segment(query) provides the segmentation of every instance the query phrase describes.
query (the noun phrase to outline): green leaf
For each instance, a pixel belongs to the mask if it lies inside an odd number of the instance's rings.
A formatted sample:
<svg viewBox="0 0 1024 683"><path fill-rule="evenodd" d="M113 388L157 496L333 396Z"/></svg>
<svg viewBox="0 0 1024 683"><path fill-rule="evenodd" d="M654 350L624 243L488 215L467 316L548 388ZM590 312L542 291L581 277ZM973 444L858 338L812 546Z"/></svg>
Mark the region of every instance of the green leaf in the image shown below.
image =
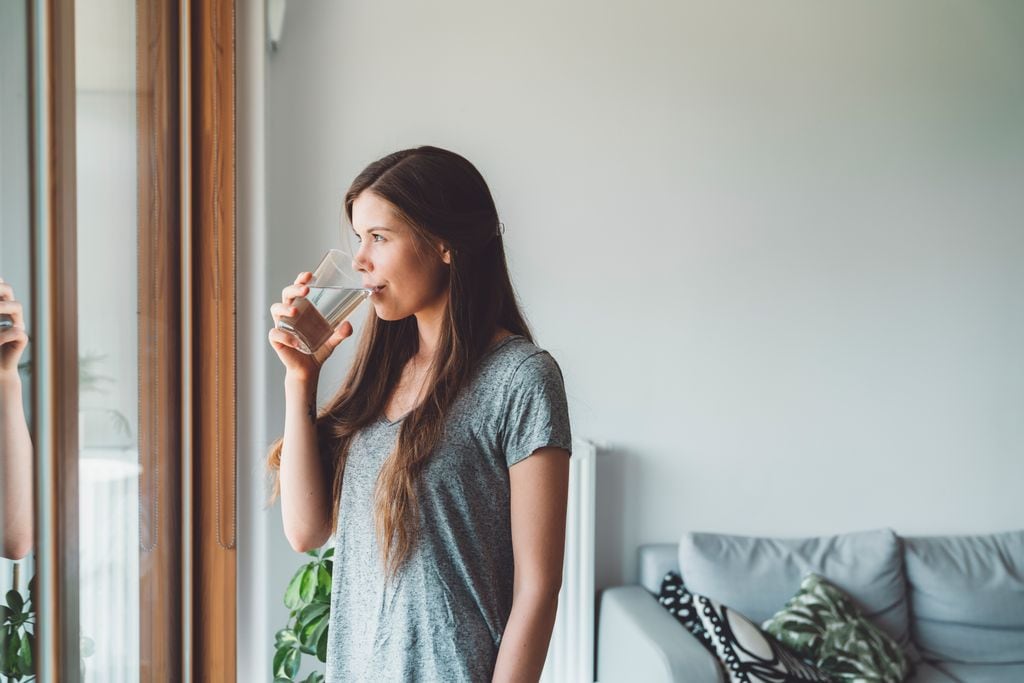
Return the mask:
<svg viewBox="0 0 1024 683"><path fill-rule="evenodd" d="M294 649L287 652L289 653L284 658L283 666L285 674L290 678L293 679L298 672L300 663L300 655L299 651Z"/></svg>
<svg viewBox="0 0 1024 683"><path fill-rule="evenodd" d="M33 656L32 649L28 634L23 632L21 640L21 645L19 653L20 662L22 671L27 674L32 672Z"/></svg>
<svg viewBox="0 0 1024 683"><path fill-rule="evenodd" d="M24 605L24 600L18 591L11 590L8 591L6 596L7 604L10 608L12 612L20 613Z"/></svg>
<svg viewBox="0 0 1024 683"><path fill-rule="evenodd" d="M324 675L320 672L316 671L312 671L309 675L305 680L304 683L323 683L324 679Z"/></svg>
<svg viewBox="0 0 1024 683"><path fill-rule="evenodd" d="M286 677L284 662L289 653L294 651L294 648L280 648L276 650L273 660L272 672L275 677ZM289 676L287 680L291 680Z"/></svg>
<svg viewBox="0 0 1024 683"><path fill-rule="evenodd" d="M290 647L296 647L298 644L298 640L296 635L292 629L281 629L275 635L275 646L279 648L287 646Z"/></svg>
<svg viewBox="0 0 1024 683"><path fill-rule="evenodd" d="M299 617L300 623L307 624L313 621L318 621L329 612L329 605L321 603L312 603L301 611Z"/></svg>
<svg viewBox="0 0 1024 683"><path fill-rule="evenodd" d="M305 554L318 559L320 558L319 550L317 549L313 549L315 550L310 550L305 552Z"/></svg>
<svg viewBox="0 0 1024 683"><path fill-rule="evenodd" d="M324 629L317 642L316 655L321 662L326 662L326 654L329 631L329 629Z"/></svg>
<svg viewBox="0 0 1024 683"><path fill-rule="evenodd" d="M294 683L293 679L282 677L276 677L275 676L274 683Z"/></svg>
<svg viewBox="0 0 1024 683"><path fill-rule="evenodd" d="M284 603L289 609L294 610L302 607L301 602L300 591L302 580L305 574L305 566L294 575L287 588L284 598Z"/></svg>
<svg viewBox="0 0 1024 683"><path fill-rule="evenodd" d="M332 546L325 551L322 557L325 560L333 557L334 555L334 547Z"/></svg>
<svg viewBox="0 0 1024 683"><path fill-rule="evenodd" d="M303 571L300 587L300 598L304 605L312 602L315 596L317 581L315 566L307 565Z"/></svg>
<svg viewBox="0 0 1024 683"><path fill-rule="evenodd" d="M317 641L313 636L321 620L315 620L309 623L302 623L297 629L297 633L300 643L300 649L307 654L314 654L316 650Z"/></svg>
<svg viewBox="0 0 1024 683"><path fill-rule="evenodd" d="M314 630L312 635L312 639L316 644L316 650L319 657L319 649L322 640L324 642L326 648L326 641L324 638L325 634L329 629L329 619L325 617L326 618L321 619Z"/></svg>
<svg viewBox="0 0 1024 683"><path fill-rule="evenodd" d="M18 653L21 641L19 635L16 634L9 639L4 654L6 662L8 662L12 670L16 672L19 668Z"/></svg>
<svg viewBox="0 0 1024 683"><path fill-rule="evenodd" d="M327 598L326 602L329 602L330 594L332 586L332 575L324 565L323 563L317 566L317 594L321 597L325 597Z"/></svg>

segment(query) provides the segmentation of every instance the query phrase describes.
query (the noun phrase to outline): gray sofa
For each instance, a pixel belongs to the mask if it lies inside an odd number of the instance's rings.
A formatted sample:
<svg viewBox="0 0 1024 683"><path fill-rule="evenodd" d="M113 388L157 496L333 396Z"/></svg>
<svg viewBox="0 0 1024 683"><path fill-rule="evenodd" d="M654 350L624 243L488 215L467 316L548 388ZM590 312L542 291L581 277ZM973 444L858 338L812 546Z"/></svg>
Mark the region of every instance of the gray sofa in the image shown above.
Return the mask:
<svg viewBox="0 0 1024 683"><path fill-rule="evenodd" d="M899 537L889 528L830 537L795 539L772 539L705 533L686 533L678 544L644 545L639 550L639 584L609 588L601 594L598 628L598 680L602 683L670 683L717 683L726 679L715 658L655 599L666 572L679 571L690 591L715 598L760 624L780 609L797 590L803 573L815 570L852 596L864 614L899 642L916 665L912 683L1024 683L1024 531L978 536Z"/></svg>

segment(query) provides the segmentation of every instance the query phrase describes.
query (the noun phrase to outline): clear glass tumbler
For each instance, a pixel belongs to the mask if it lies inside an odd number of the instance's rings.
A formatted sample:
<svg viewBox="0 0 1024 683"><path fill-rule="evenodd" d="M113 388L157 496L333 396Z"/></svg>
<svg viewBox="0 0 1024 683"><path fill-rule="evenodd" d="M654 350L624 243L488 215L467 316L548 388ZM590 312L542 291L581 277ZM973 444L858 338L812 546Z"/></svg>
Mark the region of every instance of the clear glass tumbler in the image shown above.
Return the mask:
<svg viewBox="0 0 1024 683"><path fill-rule="evenodd" d="M341 250L330 249L316 268L308 285L309 291L306 296L295 298L292 305L297 311L296 316L281 316L276 326L293 335L299 340L299 347L304 353L313 354L332 335L337 326L349 316L375 290L357 286L356 279L351 270L351 257Z"/></svg>

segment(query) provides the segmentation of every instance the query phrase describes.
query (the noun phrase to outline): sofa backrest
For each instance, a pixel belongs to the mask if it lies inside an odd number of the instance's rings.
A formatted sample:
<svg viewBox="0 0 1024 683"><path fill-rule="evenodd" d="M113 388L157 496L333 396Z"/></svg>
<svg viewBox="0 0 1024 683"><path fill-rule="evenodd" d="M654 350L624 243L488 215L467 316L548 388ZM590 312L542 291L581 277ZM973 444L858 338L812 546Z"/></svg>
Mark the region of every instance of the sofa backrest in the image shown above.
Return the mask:
<svg viewBox="0 0 1024 683"><path fill-rule="evenodd" d="M657 596L659 592L663 578L670 571L679 573L678 543L669 544L653 544L643 545L638 549L639 573L639 583L649 592Z"/></svg>
<svg viewBox="0 0 1024 683"><path fill-rule="evenodd" d="M1008 663L1024 663L1024 531L979 536L905 537L903 541L914 637L923 655L936 661L985 664Z"/></svg>
<svg viewBox="0 0 1024 683"><path fill-rule="evenodd" d="M802 577L812 571L822 575L851 596L864 615L895 638L904 649L917 659L910 637L909 613L900 545L896 535L890 528L835 536L811 538L764 538L708 533L686 533L678 545L678 562L669 567L666 545L644 546L640 555L640 580L647 590L657 593L661 578L670 568L679 570L687 587L693 592L711 597L733 608L759 624L771 617L798 591Z"/></svg>

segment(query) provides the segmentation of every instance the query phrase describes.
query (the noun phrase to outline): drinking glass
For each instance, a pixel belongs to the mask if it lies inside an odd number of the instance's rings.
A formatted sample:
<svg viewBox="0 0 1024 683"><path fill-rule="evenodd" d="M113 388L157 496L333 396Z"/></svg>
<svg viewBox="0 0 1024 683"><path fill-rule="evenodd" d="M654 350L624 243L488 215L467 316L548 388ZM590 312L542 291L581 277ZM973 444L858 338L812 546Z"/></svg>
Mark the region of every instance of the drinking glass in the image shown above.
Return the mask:
<svg viewBox="0 0 1024 683"><path fill-rule="evenodd" d="M294 335L299 343L299 349L307 354L313 354L332 335L337 326L349 316L375 290L358 286L356 279L351 270L351 257L340 249L330 249L313 272L312 278L308 285L309 291L306 296L295 298L292 305L297 311L296 316L280 316L276 327Z"/></svg>

